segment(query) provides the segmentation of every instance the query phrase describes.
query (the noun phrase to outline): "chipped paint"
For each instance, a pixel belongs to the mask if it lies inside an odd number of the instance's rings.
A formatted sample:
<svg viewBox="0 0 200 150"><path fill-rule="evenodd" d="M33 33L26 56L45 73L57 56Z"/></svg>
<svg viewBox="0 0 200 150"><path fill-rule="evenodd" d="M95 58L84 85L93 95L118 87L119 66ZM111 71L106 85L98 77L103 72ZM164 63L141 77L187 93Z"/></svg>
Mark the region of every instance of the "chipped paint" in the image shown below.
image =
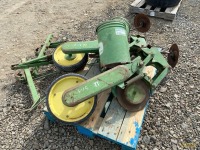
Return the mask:
<svg viewBox="0 0 200 150"><path fill-rule="evenodd" d="M135 131L136 133L134 137L130 139L130 141L129 142L132 147L136 148L139 137L140 133L140 130L141 126L139 126L138 122L134 121L134 123L133 123L135 127Z"/></svg>

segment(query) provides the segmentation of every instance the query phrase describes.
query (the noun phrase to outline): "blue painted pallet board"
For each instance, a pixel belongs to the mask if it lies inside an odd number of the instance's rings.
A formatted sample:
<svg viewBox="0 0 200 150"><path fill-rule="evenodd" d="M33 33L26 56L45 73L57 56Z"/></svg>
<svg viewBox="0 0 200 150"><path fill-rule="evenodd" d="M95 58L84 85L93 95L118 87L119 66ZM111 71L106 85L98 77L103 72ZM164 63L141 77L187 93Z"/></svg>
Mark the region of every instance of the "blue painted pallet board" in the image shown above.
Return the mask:
<svg viewBox="0 0 200 150"><path fill-rule="evenodd" d="M113 99L104 118L100 117L101 111L103 110L98 107L97 108L91 117L86 121L81 124L78 124L74 125L80 134L82 134L90 138L95 138L95 136L97 136L113 142L120 145L122 149L123 150L136 150L139 137L142 126L143 120L145 114L146 108L142 110L135 113L132 113L124 110L118 103L116 99ZM54 121L54 118L47 112L49 111L44 111L45 114L50 121ZM107 93L103 93L101 95L105 94ZM101 98L105 98L105 95L104 97ZM99 102L101 102L100 99ZM94 116L97 115L96 117Z"/></svg>
<svg viewBox="0 0 200 150"><path fill-rule="evenodd" d="M142 110L135 113L133 113L126 111L120 106L116 100L117 99L113 99L107 112L105 117L100 119L100 125L96 128L89 128L83 124L79 125L75 125L79 133L83 134L91 138L93 138L96 136L106 139L120 145L123 150L135 150L137 147L137 145L141 130L143 121L145 115L146 107Z"/></svg>
<svg viewBox="0 0 200 150"><path fill-rule="evenodd" d="M133 112L129 112L125 110L121 107L116 99L117 98L113 98L111 102L106 101L109 99L109 98L111 90L107 90L99 94L98 95L97 107L89 119L84 122L83 123L74 125L80 134L86 135L90 138L95 138L95 136L97 136L108 140L120 145L123 150L135 150L137 147L137 145L140 134L141 129L147 106L142 110L134 113ZM97 65L93 64L95 65L89 65L89 67L86 67L84 71L79 74L81 74L85 75L89 78L90 78L100 73L98 67L98 63ZM49 120L51 121L55 121L55 119L49 113L45 108L44 113ZM103 118L101 114L104 109L106 105L108 108L104 116ZM95 61L91 61L92 63Z"/></svg>

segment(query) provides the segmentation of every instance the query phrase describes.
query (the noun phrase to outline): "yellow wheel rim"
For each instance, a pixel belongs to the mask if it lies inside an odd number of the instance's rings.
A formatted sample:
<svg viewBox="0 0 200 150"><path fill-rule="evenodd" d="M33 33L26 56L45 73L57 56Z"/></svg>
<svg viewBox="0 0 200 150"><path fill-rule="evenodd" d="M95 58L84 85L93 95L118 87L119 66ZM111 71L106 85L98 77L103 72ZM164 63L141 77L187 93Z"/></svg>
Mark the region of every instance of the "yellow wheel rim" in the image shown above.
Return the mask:
<svg viewBox="0 0 200 150"><path fill-rule="evenodd" d="M85 81L85 79L78 76L69 76L69 75L60 79L54 83L50 89L48 96L48 100L47 104L52 114L58 119L64 122L71 123L78 122L88 116L93 109L93 108L95 104L95 98L93 97L81 103L74 107L69 107L63 104L62 100L62 96L65 90L66 90L77 85L84 81Z"/></svg>
<svg viewBox="0 0 200 150"><path fill-rule="evenodd" d="M53 55L54 59L56 63L62 66L69 66L74 65L80 62L83 58L85 54L83 53L76 54L75 58L71 60L67 60L66 57L67 54L63 53L61 48L62 46L61 44L55 51Z"/></svg>

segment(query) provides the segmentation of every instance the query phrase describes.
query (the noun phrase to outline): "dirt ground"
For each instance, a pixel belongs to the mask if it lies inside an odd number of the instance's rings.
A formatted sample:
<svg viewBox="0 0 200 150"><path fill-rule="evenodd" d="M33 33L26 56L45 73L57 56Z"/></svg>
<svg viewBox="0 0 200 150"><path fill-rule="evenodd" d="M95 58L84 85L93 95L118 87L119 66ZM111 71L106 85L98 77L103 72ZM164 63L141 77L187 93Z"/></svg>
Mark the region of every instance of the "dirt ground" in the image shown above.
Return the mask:
<svg viewBox="0 0 200 150"><path fill-rule="evenodd" d="M71 1L63 0L45 0L41 1L37 0L0 0L0 26L1 28L0 37L1 44L0 49L1 53L0 58L1 62L0 69L0 131L0 149L77 149L118 149L118 146L110 142L98 138L91 140L77 133L73 127L67 127L55 124L50 124L50 129L45 130L45 125L44 115L38 110L30 114L23 113L22 110L30 107L31 103L31 98L27 87L15 81L14 72L10 69L10 65L19 63L22 58L34 56L34 49L41 45L44 40L49 33L53 33L55 39L79 40L92 40L96 38L95 33L95 27L104 20L117 16L125 17L131 22L134 15L129 12L129 5L133 2L128 0L120 1L122 0L75 0ZM161 85L166 89L158 88L150 102L150 106L147 113L143 127L142 134L139 141L139 145L138 149L184 149L184 143L192 143L194 149L198 148L200 139L200 106L199 102L200 94L200 65L200 51L198 42L200 38L200 17L199 12L200 4L198 0L183 1L179 10L177 17L173 22L160 19L151 18L152 26L149 32L141 35L146 36L148 43L155 46L159 46L165 49L169 48L172 43L176 42L179 46L181 54L178 66L170 73L165 84ZM41 88L41 92L44 93L51 80L46 79ZM131 34L140 34L132 29Z"/></svg>

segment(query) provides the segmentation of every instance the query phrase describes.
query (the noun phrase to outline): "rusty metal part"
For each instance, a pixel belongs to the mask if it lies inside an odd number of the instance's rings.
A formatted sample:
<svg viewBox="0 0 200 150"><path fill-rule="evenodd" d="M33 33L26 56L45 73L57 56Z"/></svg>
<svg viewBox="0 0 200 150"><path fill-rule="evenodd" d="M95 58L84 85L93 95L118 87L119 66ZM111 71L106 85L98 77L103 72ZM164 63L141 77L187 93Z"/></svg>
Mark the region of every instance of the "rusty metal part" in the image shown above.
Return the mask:
<svg viewBox="0 0 200 150"><path fill-rule="evenodd" d="M128 86L132 84L138 80L142 79L144 77L140 74L135 77L131 79L126 82L126 86Z"/></svg>
<svg viewBox="0 0 200 150"><path fill-rule="evenodd" d="M177 45L178 44L174 44L170 47L169 51L167 60L168 60L169 65L173 68L175 67L178 61L179 55L179 49Z"/></svg>
<svg viewBox="0 0 200 150"><path fill-rule="evenodd" d="M133 83L133 84L128 86L124 89L123 89L119 87L116 88L117 97L118 101L122 107L124 107L126 110L134 112L141 110L145 107L148 101L150 96L150 92L149 87L143 80L138 80ZM141 91L144 95L143 99L138 99L135 103L133 99L129 99L127 95L127 92L128 88L132 86L134 83L134 86L139 86L137 87L141 89Z"/></svg>
<svg viewBox="0 0 200 150"><path fill-rule="evenodd" d="M137 29L135 30L139 30L138 31L143 33L148 31L150 28L150 26L151 24L149 19L146 15L142 14L137 14L134 19L134 23L133 23L135 28Z"/></svg>

